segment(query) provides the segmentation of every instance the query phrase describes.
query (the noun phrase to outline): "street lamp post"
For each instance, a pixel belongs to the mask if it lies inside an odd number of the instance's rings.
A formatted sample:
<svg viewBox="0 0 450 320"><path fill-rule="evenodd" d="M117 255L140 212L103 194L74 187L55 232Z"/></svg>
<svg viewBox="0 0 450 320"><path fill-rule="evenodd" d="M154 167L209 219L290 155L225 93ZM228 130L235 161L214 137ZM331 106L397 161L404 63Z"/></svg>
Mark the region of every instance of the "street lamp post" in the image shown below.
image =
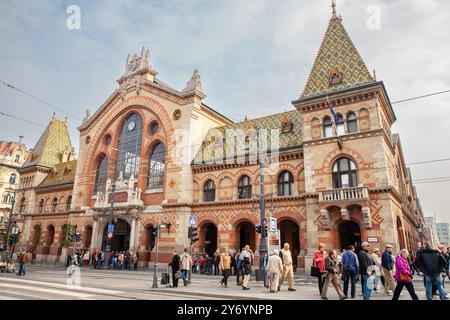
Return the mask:
<svg viewBox="0 0 450 320"><path fill-rule="evenodd" d="M264 257L268 250L267 247L267 240L266 236L265 227L267 223L265 213L265 203L264 180L264 163L261 159L260 164L260 198L259 202L260 208L260 222L261 228L260 241L259 250L260 260L259 269L262 274L263 267L262 269Z"/></svg>
<svg viewBox="0 0 450 320"><path fill-rule="evenodd" d="M161 225L159 224L157 225L156 234L156 240L155 238L156 244L155 242L156 249L155 260L154 264L153 279L153 283L152 288L158 288L157 281L157 277L158 261L159 243L160 229Z"/></svg>
<svg viewBox="0 0 450 320"><path fill-rule="evenodd" d="M11 208L9 217L8 221L7 232L7 236L8 238L11 234L12 223L14 210L16 200L16 190L14 190L14 193L11 204ZM10 251L7 256L7 263L11 263L14 247L14 242L10 247ZM7 243L9 240L10 239L6 239Z"/></svg>
<svg viewBox="0 0 450 320"><path fill-rule="evenodd" d="M111 187L111 204L110 211L108 219L108 225L106 242L105 249L105 267L108 268L110 263L109 256L109 254L111 250L110 246L111 242L110 239L113 239L112 238L114 234L114 229L113 227L111 231L108 226L112 225L113 221L114 207L115 195L116 185L114 180ZM111 237L110 238L110 233L111 233Z"/></svg>

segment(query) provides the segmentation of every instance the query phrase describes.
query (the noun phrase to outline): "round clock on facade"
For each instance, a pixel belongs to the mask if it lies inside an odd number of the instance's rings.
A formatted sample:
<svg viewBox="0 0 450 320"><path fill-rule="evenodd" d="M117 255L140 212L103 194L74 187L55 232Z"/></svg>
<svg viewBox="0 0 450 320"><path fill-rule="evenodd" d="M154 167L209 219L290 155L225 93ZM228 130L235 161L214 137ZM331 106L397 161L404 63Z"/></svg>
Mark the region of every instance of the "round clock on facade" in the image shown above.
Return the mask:
<svg viewBox="0 0 450 320"><path fill-rule="evenodd" d="M128 130L130 131L134 130L134 129L136 125L134 121L130 121L132 122L129 122L128 126Z"/></svg>

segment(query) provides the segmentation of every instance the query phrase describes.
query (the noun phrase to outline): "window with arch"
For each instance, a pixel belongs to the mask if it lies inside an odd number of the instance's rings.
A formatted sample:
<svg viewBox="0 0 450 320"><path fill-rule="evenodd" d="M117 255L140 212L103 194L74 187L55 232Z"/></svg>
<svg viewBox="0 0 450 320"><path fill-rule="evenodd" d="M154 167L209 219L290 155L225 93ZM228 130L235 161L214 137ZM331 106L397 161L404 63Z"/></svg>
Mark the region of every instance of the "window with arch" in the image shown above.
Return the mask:
<svg viewBox="0 0 450 320"><path fill-rule="evenodd" d="M245 175L241 177L238 182L238 198L241 199L246 199L251 198L252 194L252 187L250 177L246 175Z"/></svg>
<svg viewBox="0 0 450 320"><path fill-rule="evenodd" d="M215 201L215 194L216 190L214 181L213 180L209 180L205 183L204 188L204 194L203 201L206 202L210 202Z"/></svg>
<svg viewBox="0 0 450 320"><path fill-rule="evenodd" d="M44 199L41 199L39 202L38 213L43 213L44 211Z"/></svg>
<svg viewBox="0 0 450 320"><path fill-rule="evenodd" d="M18 154L16 155L15 156L15 162L17 162L17 164L20 160L20 155Z"/></svg>
<svg viewBox="0 0 450 320"><path fill-rule="evenodd" d="M20 203L19 212L21 214L23 214L25 212L26 202L25 198L22 198Z"/></svg>
<svg viewBox="0 0 450 320"><path fill-rule="evenodd" d="M94 190L94 194L96 194L99 192L105 192L106 186L107 177L108 165L108 158L104 155L102 155L98 160L98 164L97 164L95 181Z"/></svg>
<svg viewBox="0 0 450 320"><path fill-rule="evenodd" d="M326 116L323 120L323 133L324 137L329 137L333 136L332 121L330 117L328 116Z"/></svg>
<svg viewBox="0 0 450 320"><path fill-rule="evenodd" d="M11 184L15 184L16 182L16 177L17 177L16 173L12 173L10 177L9 182Z"/></svg>
<svg viewBox="0 0 450 320"><path fill-rule="evenodd" d="M338 122L337 124L336 122L336 126L337 134L340 135L344 135L345 133L345 128L343 116L341 114L337 114Z"/></svg>
<svg viewBox="0 0 450 320"><path fill-rule="evenodd" d="M354 112L349 112L347 116L347 127L348 133L353 133L358 131L357 120L356 116Z"/></svg>
<svg viewBox="0 0 450 320"><path fill-rule="evenodd" d="M10 204L12 199L11 193L10 195L8 192L5 196L4 194L3 203Z"/></svg>
<svg viewBox="0 0 450 320"><path fill-rule="evenodd" d="M277 186L277 192L278 196L285 196L292 195L293 191L294 178L293 177L292 173L288 171L282 171L278 177Z"/></svg>
<svg viewBox="0 0 450 320"><path fill-rule="evenodd" d="M55 196L55 198L53 198L52 203L52 212L56 212L58 207L58 200Z"/></svg>
<svg viewBox="0 0 450 320"><path fill-rule="evenodd" d="M139 114L133 113L126 118L121 131L118 144L118 156L116 162L116 170L115 174L116 178L122 177L124 179L129 179L132 175L136 179L139 173L140 156L142 140L142 120Z"/></svg>
<svg viewBox="0 0 450 320"><path fill-rule="evenodd" d="M151 152L148 164L147 190L148 189L159 189L163 188L163 183L165 163L165 156L166 152L164 143L159 142L154 147Z"/></svg>
<svg viewBox="0 0 450 320"><path fill-rule="evenodd" d="M67 199L66 206L66 211L70 211L72 199L72 198L71 194Z"/></svg>
<svg viewBox="0 0 450 320"><path fill-rule="evenodd" d="M346 157L342 157L337 159L333 165L332 169L333 181L333 188L340 188L357 187L357 174L356 167L353 161Z"/></svg>

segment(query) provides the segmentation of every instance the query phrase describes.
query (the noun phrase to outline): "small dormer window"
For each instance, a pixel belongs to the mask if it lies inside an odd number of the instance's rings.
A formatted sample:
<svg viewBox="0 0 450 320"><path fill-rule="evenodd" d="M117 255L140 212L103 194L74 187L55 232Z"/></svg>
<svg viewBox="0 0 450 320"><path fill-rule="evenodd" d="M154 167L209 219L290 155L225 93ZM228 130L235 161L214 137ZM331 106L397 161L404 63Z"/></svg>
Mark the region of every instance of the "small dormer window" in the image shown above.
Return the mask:
<svg viewBox="0 0 450 320"><path fill-rule="evenodd" d="M340 75L337 73L333 73L330 79L330 85L333 85L341 83L342 80L341 79Z"/></svg>
<svg viewBox="0 0 450 320"><path fill-rule="evenodd" d="M284 121L283 121L281 129L282 133L287 133L292 131L292 123L290 121L286 120Z"/></svg>
<svg viewBox="0 0 450 320"><path fill-rule="evenodd" d="M17 164L20 160L20 155L16 155L15 158L15 162L17 162Z"/></svg>

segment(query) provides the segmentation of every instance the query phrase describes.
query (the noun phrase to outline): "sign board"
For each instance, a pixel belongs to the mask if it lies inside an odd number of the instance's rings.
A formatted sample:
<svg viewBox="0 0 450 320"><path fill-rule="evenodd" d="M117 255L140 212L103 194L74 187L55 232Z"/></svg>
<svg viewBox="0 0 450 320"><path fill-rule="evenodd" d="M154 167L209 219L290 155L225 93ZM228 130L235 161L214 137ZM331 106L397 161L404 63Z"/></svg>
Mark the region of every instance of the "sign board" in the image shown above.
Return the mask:
<svg viewBox="0 0 450 320"><path fill-rule="evenodd" d="M114 231L114 224L108 224L108 233L113 233Z"/></svg>
<svg viewBox="0 0 450 320"><path fill-rule="evenodd" d="M270 231L276 231L277 229L277 219L272 217L270 219Z"/></svg>
<svg viewBox="0 0 450 320"><path fill-rule="evenodd" d="M368 237L368 241L366 242L373 243L378 243L378 237Z"/></svg>
<svg viewBox="0 0 450 320"><path fill-rule="evenodd" d="M189 225L192 226L196 226L197 224L197 216L189 216Z"/></svg>
<svg viewBox="0 0 450 320"><path fill-rule="evenodd" d="M113 233L111 232L108 233L108 237L109 239L113 238Z"/></svg>
<svg viewBox="0 0 450 320"><path fill-rule="evenodd" d="M263 225L266 225L267 223L267 219L265 216L263 219Z"/></svg>
<svg viewBox="0 0 450 320"><path fill-rule="evenodd" d="M13 227L11 233L11 234L15 235L19 234L19 227Z"/></svg>
<svg viewBox="0 0 450 320"><path fill-rule="evenodd" d="M272 252L274 249L280 250L281 246L280 230L274 230L276 231L269 230L271 231L268 231L268 251L269 257Z"/></svg>

